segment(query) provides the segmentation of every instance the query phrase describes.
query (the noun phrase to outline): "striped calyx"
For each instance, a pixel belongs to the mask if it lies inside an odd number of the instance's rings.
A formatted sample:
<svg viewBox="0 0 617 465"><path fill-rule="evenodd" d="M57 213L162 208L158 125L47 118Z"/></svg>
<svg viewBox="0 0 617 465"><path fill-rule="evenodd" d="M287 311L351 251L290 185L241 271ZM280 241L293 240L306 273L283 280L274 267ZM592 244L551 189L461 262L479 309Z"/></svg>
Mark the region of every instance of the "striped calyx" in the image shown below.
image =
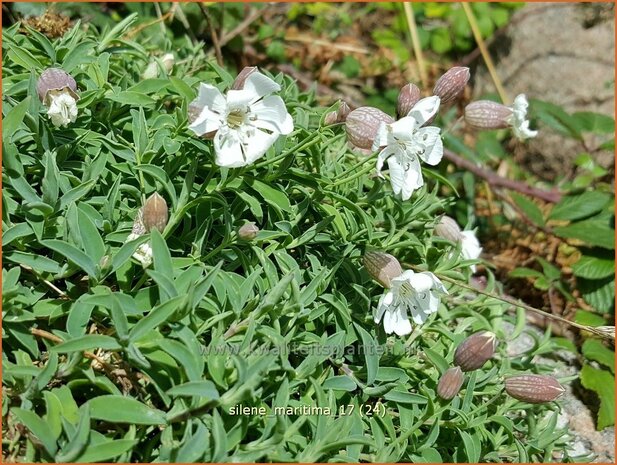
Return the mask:
<svg viewBox="0 0 617 465"><path fill-rule="evenodd" d="M526 374L506 378L505 383L506 392L512 397L518 400L531 403L540 403L549 402L555 400L563 394L566 390L561 385L554 377L547 375Z"/></svg>
<svg viewBox="0 0 617 465"><path fill-rule="evenodd" d="M366 253L363 258L363 263L369 274L385 288L391 288L391 280L400 276L403 272L400 262L393 256L389 254L381 252L372 251Z"/></svg>
<svg viewBox="0 0 617 465"><path fill-rule="evenodd" d="M488 331L483 331L474 334L463 341L457 348L455 352L454 361L464 372L471 371L481 368L494 354L496 346L496 335Z"/></svg>

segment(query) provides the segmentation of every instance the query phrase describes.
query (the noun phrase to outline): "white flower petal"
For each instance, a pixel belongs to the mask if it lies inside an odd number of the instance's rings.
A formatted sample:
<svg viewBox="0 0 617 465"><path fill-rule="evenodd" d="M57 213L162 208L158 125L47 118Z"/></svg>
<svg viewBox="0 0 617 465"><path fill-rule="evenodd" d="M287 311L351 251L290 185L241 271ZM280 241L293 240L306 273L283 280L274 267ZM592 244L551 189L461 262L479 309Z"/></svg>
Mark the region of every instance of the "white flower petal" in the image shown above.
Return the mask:
<svg viewBox="0 0 617 465"><path fill-rule="evenodd" d="M243 111L247 111L250 105L254 102L259 98L252 92L245 89L240 90L228 90L226 97L226 106L227 112L239 109Z"/></svg>
<svg viewBox="0 0 617 465"><path fill-rule="evenodd" d="M52 122L55 127L66 126L70 123L75 122L77 117L78 111L76 101L72 96L63 92L52 97L50 105L47 112Z"/></svg>
<svg viewBox="0 0 617 465"><path fill-rule="evenodd" d="M399 336L403 336L411 333L412 327L407 315L405 309L401 308L397 313L396 311L397 320L396 324L394 328L395 333Z"/></svg>
<svg viewBox="0 0 617 465"><path fill-rule="evenodd" d="M383 176L381 172L383 168L384 161L396 153L396 150L391 146L387 146L379 153L377 158L376 167L377 173L379 177L383 178Z"/></svg>
<svg viewBox="0 0 617 465"><path fill-rule="evenodd" d="M376 312L374 314L374 321L375 323L379 323L392 300L392 294L393 293L389 292L380 297ZM386 299L390 296L390 302L386 303Z"/></svg>
<svg viewBox="0 0 617 465"><path fill-rule="evenodd" d="M427 127L418 129L414 135L420 144L424 145L424 151L419 154L419 157L425 162L430 165L436 165L441 161L443 154L443 143L440 135L441 129L434 126Z"/></svg>
<svg viewBox="0 0 617 465"><path fill-rule="evenodd" d="M525 95L520 93L515 99L511 107L513 112L511 116L507 120L512 127L514 135L520 140L536 137L539 131L529 129L529 122L527 119L527 110L529 105Z"/></svg>
<svg viewBox="0 0 617 465"><path fill-rule="evenodd" d="M411 117L404 117L389 125L390 127L389 134L390 132L390 143L398 141L411 141L413 136L414 132L418 126L416 120Z"/></svg>
<svg viewBox="0 0 617 465"><path fill-rule="evenodd" d="M408 200L414 191L423 185L423 180L420 166L418 161L415 157L412 161L404 160L402 156L398 155L388 158L388 162L391 185L394 193L401 196L402 200Z"/></svg>
<svg viewBox="0 0 617 465"><path fill-rule="evenodd" d="M212 111L219 114L224 113L226 106L226 102L225 98L215 86L209 84L201 83L199 89L197 98L190 104L194 104L200 108L208 108Z"/></svg>
<svg viewBox="0 0 617 465"><path fill-rule="evenodd" d="M385 332L388 334L392 334L394 331L394 329L398 320L396 312L389 309L384 313L383 319Z"/></svg>
<svg viewBox="0 0 617 465"><path fill-rule="evenodd" d="M389 133L390 135L389 125L384 122L381 122L378 129L372 145L372 150L375 151L379 150L382 147L386 147L389 143Z"/></svg>
<svg viewBox="0 0 617 465"><path fill-rule="evenodd" d="M239 167L247 165L247 158L241 143L239 132L227 129L221 129L216 134L214 138L214 144L216 156L216 165L223 167Z"/></svg>
<svg viewBox="0 0 617 465"><path fill-rule="evenodd" d="M462 247L461 252L465 259L475 259L479 257L482 251L482 248L474 232L475 231L461 231L462 239Z"/></svg>
<svg viewBox="0 0 617 465"><path fill-rule="evenodd" d="M255 99L262 97L281 90L281 86L270 78L257 71L250 74L246 80L243 89L248 91L255 96Z"/></svg>
<svg viewBox="0 0 617 465"><path fill-rule="evenodd" d="M204 107L199 115L192 124L187 127L197 135L202 136L211 132L216 131L220 128L221 124L221 119L220 115L211 111L208 107Z"/></svg>
<svg viewBox="0 0 617 465"><path fill-rule="evenodd" d="M258 129L255 129L251 136L246 139L246 143L244 146L245 153L247 158L247 164L251 164L263 156L270 147L275 143L279 136L278 132L270 134Z"/></svg>
<svg viewBox="0 0 617 465"><path fill-rule="evenodd" d="M293 130L293 122L282 99L278 96L268 96L251 106L251 112L257 117L258 121L255 122L256 125L265 123L269 123L281 134L290 134Z"/></svg>
<svg viewBox="0 0 617 465"><path fill-rule="evenodd" d="M440 103L440 98L437 96L432 96L419 100L409 112L407 116L414 118L419 126L423 125L435 115L439 109Z"/></svg>

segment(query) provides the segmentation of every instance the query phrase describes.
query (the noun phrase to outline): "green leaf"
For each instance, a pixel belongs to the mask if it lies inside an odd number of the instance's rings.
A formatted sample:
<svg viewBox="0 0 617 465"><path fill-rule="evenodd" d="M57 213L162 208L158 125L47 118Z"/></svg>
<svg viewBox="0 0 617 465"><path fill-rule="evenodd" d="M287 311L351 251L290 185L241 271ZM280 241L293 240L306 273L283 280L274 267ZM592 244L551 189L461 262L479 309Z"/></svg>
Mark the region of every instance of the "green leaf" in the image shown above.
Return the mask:
<svg viewBox="0 0 617 465"><path fill-rule="evenodd" d="M589 191L576 195L564 196L552 209L549 215L549 219L560 220L577 220L589 216L602 210L610 200L610 195L597 191Z"/></svg>
<svg viewBox="0 0 617 465"><path fill-rule="evenodd" d="M119 395L104 395L93 398L88 401L92 418L113 423L122 423L148 425L165 425L166 421L164 412L151 408L140 402L132 398Z"/></svg>
<svg viewBox="0 0 617 465"><path fill-rule="evenodd" d="M517 205L533 223L539 226L543 227L545 224L543 214L538 205L528 198L524 196L517 193L512 193L511 195L514 201Z"/></svg>
<svg viewBox="0 0 617 465"><path fill-rule="evenodd" d="M75 462L80 463L84 463L105 462L111 459L119 456L132 449L138 441L137 440L121 439L122 440L107 441L87 447L83 453L83 454L76 458Z"/></svg>
<svg viewBox="0 0 617 465"><path fill-rule="evenodd" d="M614 259L607 257L596 257L583 255L572 267L573 274L578 277L589 279L598 279L607 278L610 276L614 276L615 272L615 264Z"/></svg>
<svg viewBox="0 0 617 465"><path fill-rule="evenodd" d="M96 279L97 271L94 261L83 252L67 242L53 239L39 241L42 245L61 254L69 260L73 262L90 276Z"/></svg>
<svg viewBox="0 0 617 465"><path fill-rule="evenodd" d="M582 346L582 353L587 359L596 361L609 368L609 369L614 374L615 355L614 351L605 346L600 340L594 339L587 339Z"/></svg>
<svg viewBox="0 0 617 465"><path fill-rule="evenodd" d="M367 378L366 382L370 385L373 384L376 378L379 367L379 354L377 350L377 343L371 335L358 324L354 323L354 326L361 336L362 344L362 351L364 355L367 373Z"/></svg>
<svg viewBox="0 0 617 465"><path fill-rule="evenodd" d="M615 134L615 120L611 117L605 114L590 112L576 112L571 115L582 132L592 132L598 134Z"/></svg>
<svg viewBox="0 0 617 465"><path fill-rule="evenodd" d="M170 300L157 306L146 316L137 322L132 328L129 334L130 341L135 342L148 334L170 318L177 309L178 311L185 305L187 296L184 295L173 298Z"/></svg>
<svg viewBox="0 0 617 465"><path fill-rule="evenodd" d="M250 186L269 204L278 209L284 212L291 212L291 207L287 196L282 192L256 179L252 179L249 181L245 181Z"/></svg>
<svg viewBox="0 0 617 465"><path fill-rule="evenodd" d="M578 278L577 281L578 287L585 301L595 309L598 313L611 313L614 307L615 287L615 281L613 277L609 277L601 280L589 280L582 278Z"/></svg>
<svg viewBox="0 0 617 465"><path fill-rule="evenodd" d="M582 310L577 310L575 314L574 322L588 326L601 326L605 324L605 319L601 316L595 313L590 312Z"/></svg>
<svg viewBox="0 0 617 465"><path fill-rule="evenodd" d="M12 408L11 411L18 421L28 428L32 434L38 438L45 448L49 455L54 456L57 450L57 445L53 433L46 422L33 412L20 408Z"/></svg>
<svg viewBox="0 0 617 465"><path fill-rule="evenodd" d="M73 462L84 450L88 443L88 439L90 435L90 413L88 404L86 404L80 411L80 417L78 426L74 433L66 444L56 456L55 461L60 463Z"/></svg>
<svg viewBox="0 0 617 465"><path fill-rule="evenodd" d="M206 398L211 400L215 400L219 399L219 394L214 384L211 381L205 380L203 381L194 381L175 386L168 390L167 394L171 396L195 397Z"/></svg>
<svg viewBox="0 0 617 465"><path fill-rule="evenodd" d="M9 110L2 122L2 128L3 140L12 141L13 137L19 128L21 126L27 111L32 97L29 96Z"/></svg>
<svg viewBox="0 0 617 465"><path fill-rule="evenodd" d="M598 395L600 399L600 408L598 414L597 429L601 430L607 427L615 424L615 379L613 375L607 371L594 368L585 363L580 373L580 379L583 386L587 389L595 391Z"/></svg>
<svg viewBox="0 0 617 465"><path fill-rule="evenodd" d="M88 215L79 207L77 214L79 222L79 227L82 244L87 255L95 263L99 263L105 252L105 245L98 230Z"/></svg>
<svg viewBox="0 0 617 465"><path fill-rule="evenodd" d="M335 390L350 391L355 391L358 387L356 383L349 377L345 375L336 375L338 376L333 376L325 380L322 386L324 390L329 389Z"/></svg>
<svg viewBox="0 0 617 465"><path fill-rule="evenodd" d="M608 226L604 221L590 220L574 223L567 226L553 228L555 233L561 237L581 240L587 244L613 250L615 249L615 231Z"/></svg>
<svg viewBox="0 0 617 465"><path fill-rule="evenodd" d="M109 336L97 334L90 334L69 340L51 348L51 352L62 353L78 352L93 349L120 350L122 347L115 339Z"/></svg>

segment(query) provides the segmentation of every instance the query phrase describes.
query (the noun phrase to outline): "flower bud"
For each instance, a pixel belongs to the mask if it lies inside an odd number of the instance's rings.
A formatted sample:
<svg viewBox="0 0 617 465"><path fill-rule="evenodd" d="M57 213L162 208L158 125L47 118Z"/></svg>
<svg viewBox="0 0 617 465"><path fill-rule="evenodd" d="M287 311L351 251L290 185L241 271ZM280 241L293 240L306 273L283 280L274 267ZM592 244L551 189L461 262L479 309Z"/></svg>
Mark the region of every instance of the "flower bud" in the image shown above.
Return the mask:
<svg viewBox="0 0 617 465"><path fill-rule="evenodd" d="M485 100L481 100L470 103L466 106L464 112L464 116L465 122L473 128L486 130L506 128L510 126L510 118L514 111L509 107L496 102Z"/></svg>
<svg viewBox="0 0 617 465"><path fill-rule="evenodd" d="M360 107L350 112L347 117L345 125L348 141L358 148L370 150L377 133L382 122L388 124L393 123L394 119L379 109L372 107Z"/></svg>
<svg viewBox="0 0 617 465"><path fill-rule="evenodd" d="M391 280L400 276L403 272L400 262L393 256L387 253L371 251L366 253L363 258L363 262L364 266L370 275L384 287L389 289L391 286Z"/></svg>
<svg viewBox="0 0 617 465"><path fill-rule="evenodd" d="M60 93L65 92L69 94L72 98L76 100L80 97L76 94L77 88L77 84L73 77L61 69L55 68L49 68L42 73L37 83L37 92L40 99L46 106L50 106L52 97Z"/></svg>
<svg viewBox="0 0 617 465"><path fill-rule="evenodd" d="M260 230L254 222L248 222L238 229L238 235L239 238L245 241L250 241L255 239Z"/></svg>
<svg viewBox="0 0 617 465"><path fill-rule="evenodd" d="M324 121L325 125L328 125L345 122L347 117L351 110L346 102L341 102L339 106L338 110L329 112L325 117Z"/></svg>
<svg viewBox="0 0 617 465"><path fill-rule="evenodd" d="M439 381L437 388L437 393L443 400L452 400L459 392L464 380L463 374L460 368L457 366L448 369L442 376Z"/></svg>
<svg viewBox="0 0 617 465"><path fill-rule="evenodd" d="M438 79L433 89L433 94L440 97L442 106L453 103L463 92L470 77L469 67L453 67Z"/></svg>
<svg viewBox="0 0 617 465"><path fill-rule="evenodd" d="M243 89L246 80L250 75L258 70L258 68L254 66L249 67L244 67L240 72L232 84L231 89L235 90L239 90Z"/></svg>
<svg viewBox="0 0 617 465"><path fill-rule="evenodd" d="M421 91L414 83L409 83L402 87L398 96L397 113L398 117L401 118L407 116L410 111L421 98Z"/></svg>
<svg viewBox="0 0 617 465"><path fill-rule="evenodd" d="M505 383L506 392L512 397L518 400L531 403L540 403L549 402L555 400L566 391L554 377L546 375L541 375L525 374L506 378Z"/></svg>
<svg viewBox="0 0 617 465"><path fill-rule="evenodd" d="M464 371L472 371L480 368L494 355L496 344L496 336L491 332L487 331L483 331L474 334L463 341L457 348L455 352L454 359L455 364L459 366Z"/></svg>
<svg viewBox="0 0 617 465"><path fill-rule="evenodd" d="M157 229L161 233L167 224L168 218L168 207L165 199L155 192L145 202L143 210L143 224L147 232L149 232L153 229Z"/></svg>
<svg viewBox="0 0 617 465"><path fill-rule="evenodd" d="M436 226L434 232L438 236L446 239L456 243L462 239L461 230L459 226L455 220L448 216L444 215Z"/></svg>

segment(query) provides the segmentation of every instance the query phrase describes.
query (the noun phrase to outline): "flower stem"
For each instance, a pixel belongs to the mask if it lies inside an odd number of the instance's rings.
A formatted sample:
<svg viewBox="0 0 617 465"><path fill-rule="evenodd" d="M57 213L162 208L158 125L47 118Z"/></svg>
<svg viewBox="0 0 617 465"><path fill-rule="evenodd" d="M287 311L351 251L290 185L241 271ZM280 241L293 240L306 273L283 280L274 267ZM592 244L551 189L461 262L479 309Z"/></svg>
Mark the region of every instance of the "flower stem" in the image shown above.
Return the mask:
<svg viewBox="0 0 617 465"><path fill-rule="evenodd" d="M339 180L331 184L332 188L349 182L359 178L373 169L373 165L368 165L368 166L356 173L348 177ZM354 166L346 172L351 172L361 167L369 161L372 161L371 158L367 158Z"/></svg>

